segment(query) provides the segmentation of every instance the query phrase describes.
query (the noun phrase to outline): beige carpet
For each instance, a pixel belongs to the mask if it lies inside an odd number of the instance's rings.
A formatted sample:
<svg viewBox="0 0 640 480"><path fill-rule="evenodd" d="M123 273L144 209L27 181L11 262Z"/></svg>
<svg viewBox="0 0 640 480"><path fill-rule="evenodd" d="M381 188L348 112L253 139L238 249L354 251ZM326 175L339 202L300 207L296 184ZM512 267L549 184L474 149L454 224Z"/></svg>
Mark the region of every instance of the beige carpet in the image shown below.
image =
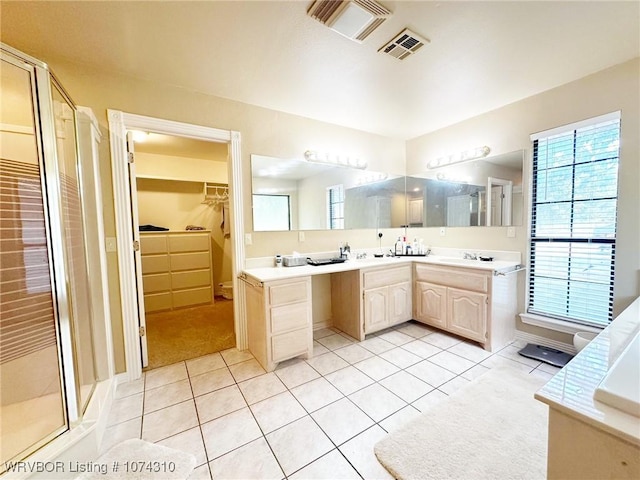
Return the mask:
<svg viewBox="0 0 640 480"><path fill-rule="evenodd" d="M155 368L234 347L236 342L234 330L233 313L233 301L217 296L213 304L156 313L146 314L146 322L149 368Z"/></svg>
<svg viewBox="0 0 640 480"><path fill-rule="evenodd" d="M131 439L123 442L111 449L95 461L80 464L76 466L74 470L85 469L84 473L76 477L76 480L120 479L135 480L186 480L194 469L196 462L195 456L189 453L137 439Z"/></svg>
<svg viewBox="0 0 640 480"><path fill-rule="evenodd" d="M468 480L491 479L546 479L547 425L547 406L535 400L532 395L544 384L546 380L506 367L500 367L491 370L456 392L449 398L434 406L422 415L376 444L375 453L381 463L395 478L404 480L431 479L455 479Z"/></svg>

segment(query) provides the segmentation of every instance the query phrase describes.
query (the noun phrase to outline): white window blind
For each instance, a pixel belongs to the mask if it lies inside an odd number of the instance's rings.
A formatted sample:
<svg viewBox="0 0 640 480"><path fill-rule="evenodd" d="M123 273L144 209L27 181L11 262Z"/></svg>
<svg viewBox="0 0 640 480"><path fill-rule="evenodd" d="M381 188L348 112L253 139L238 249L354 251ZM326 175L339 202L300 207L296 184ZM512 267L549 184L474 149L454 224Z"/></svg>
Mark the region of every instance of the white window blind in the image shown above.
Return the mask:
<svg viewBox="0 0 640 480"><path fill-rule="evenodd" d="M549 136L535 135L533 143L533 174L528 312L592 326L606 326L612 318L615 253L620 121L619 113L568 126L561 132L554 130Z"/></svg>
<svg viewBox="0 0 640 480"><path fill-rule="evenodd" d="M329 229L344 229L344 200L345 202L344 186L341 184L327 188L328 214L327 225Z"/></svg>

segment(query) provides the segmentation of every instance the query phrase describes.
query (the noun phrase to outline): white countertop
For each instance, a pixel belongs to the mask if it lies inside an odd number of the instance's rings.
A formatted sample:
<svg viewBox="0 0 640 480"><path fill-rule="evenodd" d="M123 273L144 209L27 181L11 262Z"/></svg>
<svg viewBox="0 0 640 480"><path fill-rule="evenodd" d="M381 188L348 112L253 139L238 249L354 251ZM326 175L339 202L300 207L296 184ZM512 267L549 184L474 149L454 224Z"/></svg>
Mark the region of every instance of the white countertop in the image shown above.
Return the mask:
<svg viewBox="0 0 640 480"><path fill-rule="evenodd" d="M434 255L424 257L418 256L385 257L379 258L370 257L363 259L351 259L342 263L319 266L306 265L293 267L262 267L245 269L243 273L252 277L261 282L315 275L326 274L362 269L406 264L415 262L427 264L467 268L504 273L514 270L519 266L519 261L501 260L496 260L489 262L477 260L463 260L462 258Z"/></svg>
<svg viewBox="0 0 640 480"><path fill-rule="evenodd" d="M605 404L594 399L594 394L599 385L620 355L640 331L640 297L626 309L605 329L549 381L546 385L535 394L535 398L564 413L634 444L640 447L640 418ZM640 375L640 365L636 365L634 375Z"/></svg>

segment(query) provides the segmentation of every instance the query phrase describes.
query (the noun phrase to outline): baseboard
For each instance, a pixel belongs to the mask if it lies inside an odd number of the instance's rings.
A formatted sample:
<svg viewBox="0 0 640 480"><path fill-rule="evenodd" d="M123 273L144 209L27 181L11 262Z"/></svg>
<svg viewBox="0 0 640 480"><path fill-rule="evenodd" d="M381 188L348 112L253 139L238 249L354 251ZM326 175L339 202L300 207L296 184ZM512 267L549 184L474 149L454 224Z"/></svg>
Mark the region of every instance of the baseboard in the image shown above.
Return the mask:
<svg viewBox="0 0 640 480"><path fill-rule="evenodd" d="M565 352L574 355L577 353L573 345L549 339L548 338L525 332L520 331L516 331L515 338L516 336L516 340L520 340L525 342L544 346Z"/></svg>
<svg viewBox="0 0 640 480"><path fill-rule="evenodd" d="M333 326L331 320L324 320L326 321L314 322L313 325L313 331L318 330L326 328L329 328Z"/></svg>

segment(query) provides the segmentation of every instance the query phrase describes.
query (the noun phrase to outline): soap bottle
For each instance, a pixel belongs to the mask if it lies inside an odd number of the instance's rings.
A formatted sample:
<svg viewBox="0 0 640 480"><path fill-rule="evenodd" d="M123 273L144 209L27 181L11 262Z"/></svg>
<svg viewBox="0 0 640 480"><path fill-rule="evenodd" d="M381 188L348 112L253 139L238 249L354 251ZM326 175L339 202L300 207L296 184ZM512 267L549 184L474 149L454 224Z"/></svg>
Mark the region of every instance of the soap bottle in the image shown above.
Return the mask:
<svg viewBox="0 0 640 480"><path fill-rule="evenodd" d="M395 245L395 249L394 251L395 255L402 255L403 251L403 245L402 247L401 237L399 236Z"/></svg>

